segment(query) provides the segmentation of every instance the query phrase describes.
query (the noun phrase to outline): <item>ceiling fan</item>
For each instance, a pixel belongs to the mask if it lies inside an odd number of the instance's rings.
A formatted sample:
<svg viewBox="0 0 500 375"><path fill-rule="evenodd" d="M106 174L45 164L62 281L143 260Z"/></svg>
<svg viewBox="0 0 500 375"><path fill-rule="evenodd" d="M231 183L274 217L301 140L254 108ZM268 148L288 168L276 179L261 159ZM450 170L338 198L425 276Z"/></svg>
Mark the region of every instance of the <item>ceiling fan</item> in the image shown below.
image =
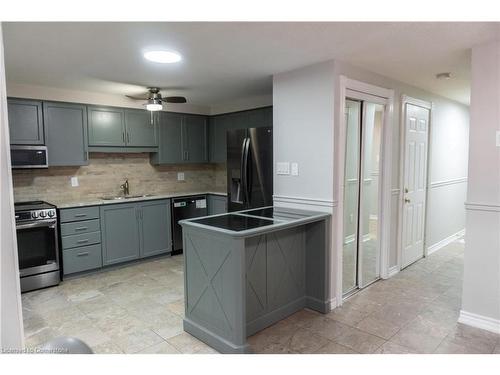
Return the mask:
<svg viewBox="0 0 500 375"><path fill-rule="evenodd" d="M135 100L144 100L146 101L145 105L147 110L152 111L157 111L162 110L162 103L186 103L187 101L185 97L181 96L172 96L162 97L160 92L160 88L154 87L149 87L148 92L141 96L137 96L125 95L128 97Z"/></svg>

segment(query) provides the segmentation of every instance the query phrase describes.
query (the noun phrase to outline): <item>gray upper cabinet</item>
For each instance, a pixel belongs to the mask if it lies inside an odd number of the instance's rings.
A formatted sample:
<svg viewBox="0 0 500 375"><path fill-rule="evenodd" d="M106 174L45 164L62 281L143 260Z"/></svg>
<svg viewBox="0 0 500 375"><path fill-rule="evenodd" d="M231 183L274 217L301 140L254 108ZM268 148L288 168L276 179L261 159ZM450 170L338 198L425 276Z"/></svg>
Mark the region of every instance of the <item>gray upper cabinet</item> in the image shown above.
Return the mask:
<svg viewBox="0 0 500 375"><path fill-rule="evenodd" d="M196 163L204 163L208 161L207 148L207 118L204 116L186 115L183 119L183 158L185 162Z"/></svg>
<svg viewBox="0 0 500 375"><path fill-rule="evenodd" d="M88 107L89 125L89 146L95 151L123 152L146 151L156 149L158 143L157 138L157 129L155 124L151 122L151 113L145 110L135 109L127 109L108 107Z"/></svg>
<svg viewBox="0 0 500 375"><path fill-rule="evenodd" d="M141 257L145 257L170 252L172 243L171 231L170 200L162 200L160 201L148 201L139 203L140 215L141 251Z"/></svg>
<svg viewBox="0 0 500 375"><path fill-rule="evenodd" d="M8 99L8 116L10 132L10 143L20 145L42 145L45 143L44 136L44 128L42 110L42 102L40 101L25 100L19 99Z"/></svg>
<svg viewBox="0 0 500 375"><path fill-rule="evenodd" d="M138 211L134 203L129 204L114 204L101 206L100 210L102 239L103 265L108 265L140 258L140 242L138 220Z"/></svg>
<svg viewBox="0 0 500 375"><path fill-rule="evenodd" d="M156 164L197 163L203 163L208 161L207 148L207 117L198 115L187 115L175 113L161 113L158 128L159 139L158 152L151 156L151 163Z"/></svg>
<svg viewBox="0 0 500 375"><path fill-rule="evenodd" d="M127 146L134 147L155 147L158 146L155 122L151 120L151 112L144 110L125 110L125 117L126 139Z"/></svg>
<svg viewBox="0 0 500 375"><path fill-rule="evenodd" d="M49 166L79 166L88 164L87 135L87 108L83 105L75 104L43 102L43 110L45 134L45 139L48 150L48 162Z"/></svg>
<svg viewBox="0 0 500 375"><path fill-rule="evenodd" d="M158 151L151 155L151 162L154 164L165 164L182 163L184 160L183 156L182 137L182 129L183 117L181 114L171 113L165 113L160 113L160 118L158 126L159 143Z"/></svg>
<svg viewBox="0 0 500 375"><path fill-rule="evenodd" d="M266 107L262 108L214 116L210 119L209 130L209 148L210 162L215 163L225 163L227 158L226 153L226 133L228 130L235 129L259 127L268 127L273 125L273 120L272 107Z"/></svg>
<svg viewBox="0 0 500 375"><path fill-rule="evenodd" d="M238 127L243 125L242 119L238 112L233 114L228 114L216 116L211 118L209 130L209 136L210 162L217 163L224 163L227 157L226 152L226 133L229 129Z"/></svg>
<svg viewBox="0 0 500 375"><path fill-rule="evenodd" d="M125 146L126 142L125 136L125 127L124 110L118 108L88 107L88 130L89 146Z"/></svg>

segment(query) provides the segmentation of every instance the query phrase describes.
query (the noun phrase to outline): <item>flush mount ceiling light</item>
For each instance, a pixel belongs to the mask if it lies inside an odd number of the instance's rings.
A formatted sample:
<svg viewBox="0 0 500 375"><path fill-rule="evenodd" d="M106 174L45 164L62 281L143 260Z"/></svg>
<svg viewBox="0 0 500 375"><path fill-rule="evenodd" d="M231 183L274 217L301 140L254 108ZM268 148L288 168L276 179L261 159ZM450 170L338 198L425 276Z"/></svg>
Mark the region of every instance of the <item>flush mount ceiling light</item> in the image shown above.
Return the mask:
<svg viewBox="0 0 500 375"><path fill-rule="evenodd" d="M182 58L180 54L174 51L162 50L151 50L153 51L148 51L144 53L144 58L150 61L158 63L167 64L179 62Z"/></svg>
<svg viewBox="0 0 500 375"><path fill-rule="evenodd" d="M440 73L436 74L436 78L439 79L443 79L447 80L451 79L452 76L450 72L442 72L444 73Z"/></svg>

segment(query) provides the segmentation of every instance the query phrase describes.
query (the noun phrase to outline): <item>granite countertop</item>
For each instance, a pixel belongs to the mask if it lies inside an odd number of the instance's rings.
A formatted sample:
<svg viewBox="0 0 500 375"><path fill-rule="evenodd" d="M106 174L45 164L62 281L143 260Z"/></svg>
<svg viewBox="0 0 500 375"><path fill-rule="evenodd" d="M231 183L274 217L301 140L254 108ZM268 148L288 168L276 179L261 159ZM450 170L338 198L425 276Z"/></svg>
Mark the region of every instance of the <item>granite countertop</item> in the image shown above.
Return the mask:
<svg viewBox="0 0 500 375"><path fill-rule="evenodd" d="M59 202L51 200L53 201L49 202L55 204L59 208L68 208L101 205L115 204L132 202L163 199L197 195L207 195L209 194L214 195L227 196L227 192L217 191L191 191L187 192L179 191L181 192L159 194L149 195L147 194L135 197L132 193L133 198L119 199L103 199L95 198L87 200L69 201L63 201Z"/></svg>
<svg viewBox="0 0 500 375"><path fill-rule="evenodd" d="M258 234L280 230L327 219L332 215L329 213L312 211L295 209L280 207L270 206L257 209L246 210L227 213L199 218L187 219L178 222L184 227L189 227L216 233L233 237L249 237Z"/></svg>

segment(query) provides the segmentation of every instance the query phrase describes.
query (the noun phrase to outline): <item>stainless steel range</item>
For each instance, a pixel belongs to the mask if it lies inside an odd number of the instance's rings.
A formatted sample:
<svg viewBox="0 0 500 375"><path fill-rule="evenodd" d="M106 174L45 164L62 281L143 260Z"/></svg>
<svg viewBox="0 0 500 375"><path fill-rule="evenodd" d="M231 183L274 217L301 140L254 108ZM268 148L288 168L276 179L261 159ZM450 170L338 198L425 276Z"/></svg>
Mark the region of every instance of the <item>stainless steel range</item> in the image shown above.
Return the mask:
<svg viewBox="0 0 500 375"><path fill-rule="evenodd" d="M35 201L31 202L23 202L15 204L15 214L21 284L21 291L24 292L42 288L59 284L60 278L58 235L58 223L56 206L43 201Z"/></svg>

